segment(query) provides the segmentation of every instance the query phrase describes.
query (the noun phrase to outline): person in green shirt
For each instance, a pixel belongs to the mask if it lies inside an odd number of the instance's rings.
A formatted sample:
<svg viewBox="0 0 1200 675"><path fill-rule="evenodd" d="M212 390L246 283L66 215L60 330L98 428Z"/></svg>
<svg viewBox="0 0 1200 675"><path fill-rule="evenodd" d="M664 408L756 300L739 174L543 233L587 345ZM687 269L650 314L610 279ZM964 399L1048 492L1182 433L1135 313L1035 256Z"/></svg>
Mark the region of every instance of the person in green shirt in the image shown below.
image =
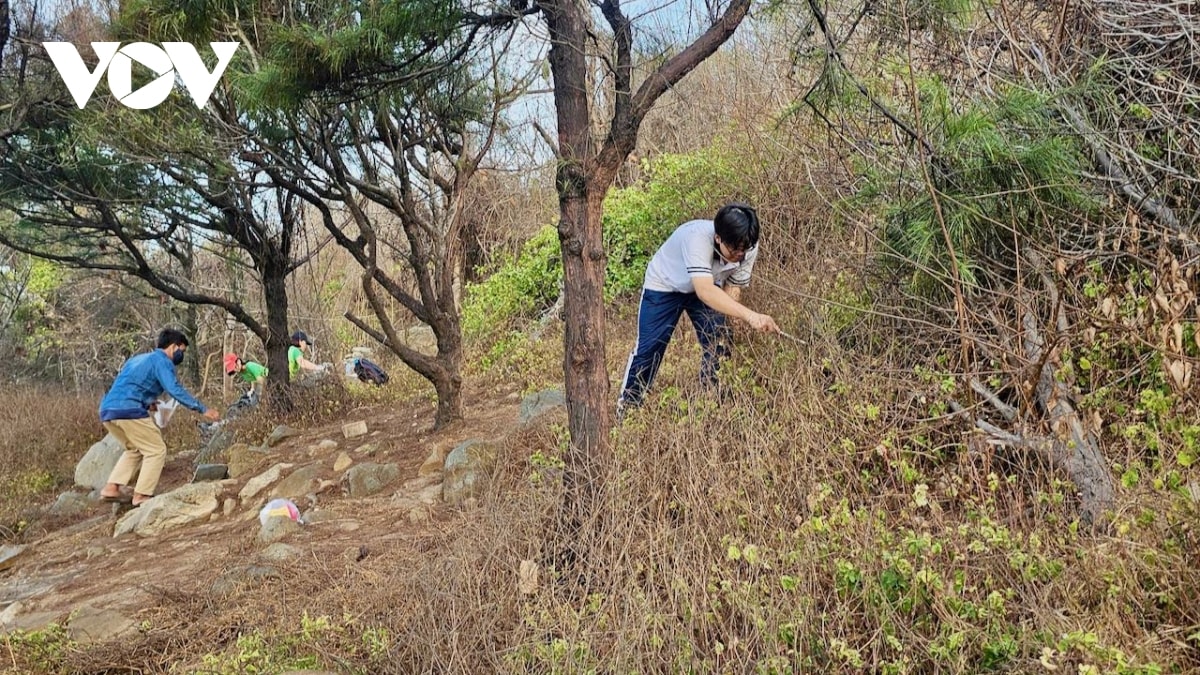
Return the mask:
<svg viewBox="0 0 1200 675"><path fill-rule="evenodd" d="M302 331L297 331L291 335L291 345L288 350L289 378L294 382L303 371L307 373L323 373L325 369L321 366L308 360L306 356L314 342Z"/></svg>
<svg viewBox="0 0 1200 675"><path fill-rule="evenodd" d="M243 382L250 386L250 392L252 396L259 396L262 392L268 372L266 367L253 361L245 362L235 353L228 353L223 356L226 374L231 377L240 376Z"/></svg>
<svg viewBox="0 0 1200 675"><path fill-rule="evenodd" d="M253 361L245 362L235 353L226 353L223 358L224 369L228 377L240 377L243 382L249 385L249 389L227 409L225 419L219 422L198 423L202 438L207 440L230 419L234 418L258 404L265 385L268 369L264 366Z"/></svg>

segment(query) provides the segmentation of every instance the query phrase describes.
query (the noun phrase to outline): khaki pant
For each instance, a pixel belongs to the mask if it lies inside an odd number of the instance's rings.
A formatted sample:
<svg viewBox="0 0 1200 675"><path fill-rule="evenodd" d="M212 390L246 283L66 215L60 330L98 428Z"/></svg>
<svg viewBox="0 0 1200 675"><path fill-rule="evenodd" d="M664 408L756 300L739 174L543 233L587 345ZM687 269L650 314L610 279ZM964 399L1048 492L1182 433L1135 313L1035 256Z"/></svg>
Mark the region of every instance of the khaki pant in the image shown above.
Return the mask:
<svg viewBox="0 0 1200 675"><path fill-rule="evenodd" d="M108 482L120 485L127 485L136 471L138 478L135 489L137 493L149 496L154 495L165 462L166 448L161 432L151 417L141 419L115 420L103 423L104 428L124 446L125 450L109 476Z"/></svg>

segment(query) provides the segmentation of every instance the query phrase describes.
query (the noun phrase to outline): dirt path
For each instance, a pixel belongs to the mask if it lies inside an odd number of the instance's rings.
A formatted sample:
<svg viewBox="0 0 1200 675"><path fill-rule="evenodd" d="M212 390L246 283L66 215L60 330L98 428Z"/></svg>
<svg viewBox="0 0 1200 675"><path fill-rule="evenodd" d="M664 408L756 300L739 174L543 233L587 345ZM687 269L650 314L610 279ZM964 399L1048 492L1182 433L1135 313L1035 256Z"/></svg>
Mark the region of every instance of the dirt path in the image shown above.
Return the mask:
<svg viewBox="0 0 1200 675"><path fill-rule="evenodd" d="M258 541L258 499L240 503L226 516L219 508L209 522L182 527L154 537L142 538L135 535L111 536L119 513L111 504L98 505L65 527L38 539L12 569L0 573L0 621L12 628L33 629L64 620L75 610L112 610L136 624L167 594L193 594L218 592L227 579L264 572L272 564L260 558L265 546ZM347 451L356 462L398 463L401 478L375 497L351 499L339 483L316 495L316 504L296 503L313 522L284 538L299 560L326 565L373 556L406 556L418 554L413 542L444 527L455 518L455 510L440 503L429 505L423 518L408 518L416 493L433 490L440 481L440 474L418 480L418 469L434 451L443 455L464 439L500 437L517 424L519 401L511 394L501 400L482 400L468 408L466 420L434 433L428 429L434 407L427 403L357 409L346 421L367 420L370 430L366 437L343 439L340 423L307 430L275 447L270 463L231 482L220 498L235 497L246 481L275 462L293 462L298 467L317 462L321 479L338 480L332 465L340 454ZM190 480L192 456L170 459L162 482L166 492ZM369 457L353 452L366 443L377 447ZM336 441L336 447L318 447L324 440Z"/></svg>

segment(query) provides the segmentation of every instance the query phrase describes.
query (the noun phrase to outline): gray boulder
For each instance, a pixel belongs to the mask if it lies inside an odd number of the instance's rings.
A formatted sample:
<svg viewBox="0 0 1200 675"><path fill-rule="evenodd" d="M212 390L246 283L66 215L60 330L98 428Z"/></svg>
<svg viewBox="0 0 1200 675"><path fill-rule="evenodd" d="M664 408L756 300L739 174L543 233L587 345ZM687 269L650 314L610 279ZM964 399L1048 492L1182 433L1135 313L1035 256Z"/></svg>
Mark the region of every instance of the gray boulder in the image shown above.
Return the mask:
<svg viewBox="0 0 1200 675"><path fill-rule="evenodd" d="M223 480L228 477L228 466L224 464L202 464L197 466L192 482L199 482Z"/></svg>
<svg viewBox="0 0 1200 675"><path fill-rule="evenodd" d="M60 494L52 505L47 510L48 514L56 516L71 517L87 511L95 504L95 500L89 499L87 495L69 491Z"/></svg>
<svg viewBox="0 0 1200 675"><path fill-rule="evenodd" d="M221 427L208 440L197 454L195 461L196 465L214 463L221 453L225 451L234 444L235 437L232 431Z"/></svg>
<svg viewBox="0 0 1200 675"><path fill-rule="evenodd" d="M285 470L290 469L293 465L289 463L281 463L273 466L266 471L250 479L245 485L239 493L239 497L245 500L252 498L268 486L276 482Z"/></svg>
<svg viewBox="0 0 1200 675"><path fill-rule="evenodd" d="M83 643L104 641L127 632L134 628L134 621L117 610L98 608L88 605L84 605L73 612L69 618L67 630L70 637L77 642Z"/></svg>
<svg viewBox="0 0 1200 675"><path fill-rule="evenodd" d="M469 498L482 496L498 458L498 449L494 443L479 439L472 439L459 444L447 455L443 470L442 498L445 502L456 505L461 504Z"/></svg>
<svg viewBox="0 0 1200 675"><path fill-rule="evenodd" d="M133 509L117 521L113 537L132 532L144 537L154 536L196 521L206 519L220 507L218 497L223 487L221 483L207 482L189 484L167 493L161 494Z"/></svg>
<svg viewBox="0 0 1200 675"><path fill-rule="evenodd" d="M300 525L296 522L287 517L278 516L269 518L261 524L258 539L261 543L268 544L275 542L300 529Z"/></svg>
<svg viewBox="0 0 1200 675"><path fill-rule="evenodd" d="M259 555L259 559L270 562L282 562L296 558L301 555L301 550L294 546L280 542L269 544Z"/></svg>
<svg viewBox="0 0 1200 675"><path fill-rule="evenodd" d="M319 481L318 476L321 468L319 464L314 463L302 467L290 474L269 491L269 496L295 499L302 498L318 489Z"/></svg>
<svg viewBox="0 0 1200 675"><path fill-rule="evenodd" d="M32 550L26 545L4 545L0 547L0 571L7 569L16 565L22 557L28 554Z"/></svg>
<svg viewBox="0 0 1200 675"><path fill-rule="evenodd" d="M548 412L565 406L566 402L564 393L558 389L548 389L525 396L521 403L519 422L522 426L527 425L540 416Z"/></svg>
<svg viewBox="0 0 1200 675"><path fill-rule="evenodd" d="M97 490L104 487L112 470L125 450L122 444L111 434L107 434L103 439L92 446L76 466L74 477L76 486Z"/></svg>
<svg viewBox="0 0 1200 675"><path fill-rule="evenodd" d="M229 476L236 478L250 473L266 462L270 458L270 454L265 448L251 447L243 443L238 443L228 448L226 453Z"/></svg>
<svg viewBox="0 0 1200 675"><path fill-rule="evenodd" d="M350 468L345 474L350 496L355 497L363 497L380 492L384 487L398 479L400 474L400 467L394 463L383 464L371 463L365 463Z"/></svg>
<svg viewBox="0 0 1200 675"><path fill-rule="evenodd" d="M278 425L267 438L264 442L264 445L269 448L273 447L287 439L300 435L301 432L286 425Z"/></svg>

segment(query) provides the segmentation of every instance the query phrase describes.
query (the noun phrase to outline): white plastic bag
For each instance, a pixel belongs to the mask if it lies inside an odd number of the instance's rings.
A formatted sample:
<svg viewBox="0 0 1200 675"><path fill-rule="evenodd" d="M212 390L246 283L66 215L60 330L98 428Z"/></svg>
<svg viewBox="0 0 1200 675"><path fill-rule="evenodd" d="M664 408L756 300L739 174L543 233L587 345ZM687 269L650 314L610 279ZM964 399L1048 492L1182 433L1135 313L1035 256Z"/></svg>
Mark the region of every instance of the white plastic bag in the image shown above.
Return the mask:
<svg viewBox="0 0 1200 675"><path fill-rule="evenodd" d="M165 428L178 406L178 401L165 395L156 402L156 409L154 413L154 420L156 425L161 429Z"/></svg>
<svg viewBox="0 0 1200 675"><path fill-rule="evenodd" d="M282 498L278 498L268 502L260 511L259 518L261 526L265 526L270 519L276 517L284 517L301 524L305 524L298 508L292 501Z"/></svg>

